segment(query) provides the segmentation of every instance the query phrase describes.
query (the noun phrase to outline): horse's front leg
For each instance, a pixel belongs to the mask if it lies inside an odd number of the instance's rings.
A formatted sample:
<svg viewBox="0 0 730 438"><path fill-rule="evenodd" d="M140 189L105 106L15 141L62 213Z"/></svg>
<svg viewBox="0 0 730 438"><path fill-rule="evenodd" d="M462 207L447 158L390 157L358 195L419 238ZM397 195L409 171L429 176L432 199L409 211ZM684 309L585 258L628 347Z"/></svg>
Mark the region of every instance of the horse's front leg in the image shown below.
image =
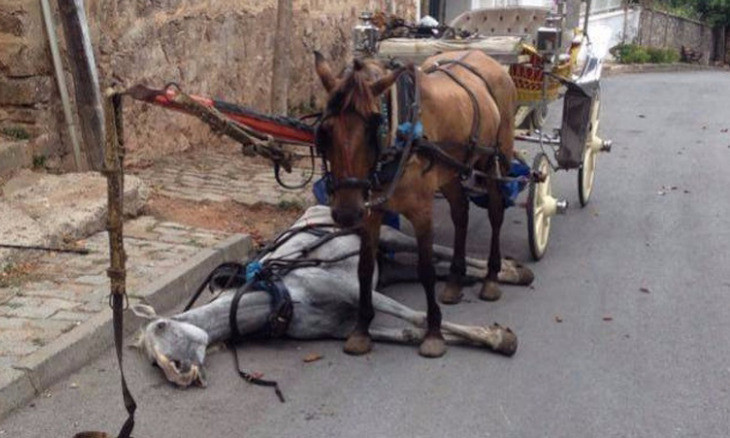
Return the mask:
<svg viewBox="0 0 730 438"><path fill-rule="evenodd" d="M492 231L491 237L487 276L479 295L480 299L488 301L497 301L501 296L501 291L498 285L498 276L501 269L500 237L502 224L504 219L505 205L498 181L494 179L490 179L488 183L488 214ZM499 166L496 162L494 165Z"/></svg>
<svg viewBox="0 0 730 438"><path fill-rule="evenodd" d="M360 231L361 243L359 255L358 273L359 287L359 299L358 318L355 328L348 338L344 346L344 353L358 355L367 354L372 348L372 342L368 330L374 315L372 299L372 283L375 266L375 259L379 235L380 224L382 220L382 214L372 210L366 218Z"/></svg>
<svg viewBox="0 0 730 438"><path fill-rule="evenodd" d="M449 203L452 222L454 226L454 243L449 275L447 283L439 296L440 301L445 304L456 304L460 302L463 296L462 291L462 281L466 271L466 262L465 258L466 250L466 241L468 224L469 206L468 200L458 179L454 179L440 189Z"/></svg>
<svg viewBox="0 0 730 438"><path fill-rule="evenodd" d="M419 348L419 353L425 357L439 357L446 353L446 346L441 331L441 312L435 297L435 286L436 276L432 258L433 232L431 202L417 214L408 217L415 229L418 247L418 268L419 278L425 290L427 301L427 324L425 337ZM431 200L433 195L426 198Z"/></svg>

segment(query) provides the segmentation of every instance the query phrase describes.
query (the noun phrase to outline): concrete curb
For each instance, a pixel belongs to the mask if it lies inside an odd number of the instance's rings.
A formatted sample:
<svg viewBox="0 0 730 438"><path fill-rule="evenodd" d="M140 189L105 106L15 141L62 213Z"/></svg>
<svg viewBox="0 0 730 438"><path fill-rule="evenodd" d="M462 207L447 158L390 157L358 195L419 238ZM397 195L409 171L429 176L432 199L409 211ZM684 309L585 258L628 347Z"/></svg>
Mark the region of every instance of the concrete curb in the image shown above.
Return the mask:
<svg viewBox="0 0 730 438"><path fill-rule="evenodd" d="M12 410L26 403L56 382L90 362L113 345L112 316L110 309L106 309L73 330L21 360L11 368L0 369L0 419L4 418ZM237 234L232 236L212 249L205 249L201 252L139 292L128 291L130 299L139 298L154 306L160 312L168 311L190 296L214 267L226 261L243 260L249 257L253 249L252 242L249 236ZM125 314L125 333L129 334L138 329L144 321L128 311Z"/></svg>
<svg viewBox="0 0 730 438"><path fill-rule="evenodd" d="M605 65L602 71L602 77L608 77L623 74L648 73L661 73L680 72L703 71L719 71L730 72L728 68L716 66L682 63L675 63L671 64L609 64Z"/></svg>

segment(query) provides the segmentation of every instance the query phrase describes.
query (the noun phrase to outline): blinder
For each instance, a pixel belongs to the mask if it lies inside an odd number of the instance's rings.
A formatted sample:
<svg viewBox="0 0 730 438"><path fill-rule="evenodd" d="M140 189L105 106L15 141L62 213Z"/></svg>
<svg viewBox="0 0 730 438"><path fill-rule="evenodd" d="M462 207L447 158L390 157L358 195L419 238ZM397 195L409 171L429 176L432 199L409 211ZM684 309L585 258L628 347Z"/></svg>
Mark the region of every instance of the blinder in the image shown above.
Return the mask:
<svg viewBox="0 0 730 438"><path fill-rule="evenodd" d="M328 112L323 115L323 116L315 131L315 145L317 153L321 156L326 190L331 195L339 190L346 189L361 189L367 199L368 192L374 188L373 180L377 166L384 148L388 128L383 126L385 118L380 112L373 113L366 117L355 113L364 120L367 138L366 143L375 155L372 166L368 173L367 179L348 177L341 179L335 179L328 167L326 156L332 145L331 133L327 130L323 128L324 122L334 115Z"/></svg>

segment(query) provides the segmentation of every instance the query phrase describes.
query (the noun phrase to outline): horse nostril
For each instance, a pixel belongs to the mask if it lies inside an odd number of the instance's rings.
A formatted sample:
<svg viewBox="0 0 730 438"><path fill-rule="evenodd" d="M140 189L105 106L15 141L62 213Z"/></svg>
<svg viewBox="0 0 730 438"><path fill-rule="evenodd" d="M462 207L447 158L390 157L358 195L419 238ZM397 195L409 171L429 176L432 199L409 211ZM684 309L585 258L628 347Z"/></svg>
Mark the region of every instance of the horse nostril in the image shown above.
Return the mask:
<svg viewBox="0 0 730 438"><path fill-rule="evenodd" d="M340 223L341 220L339 210L333 209L331 211L332 220L333 219L335 223Z"/></svg>
<svg viewBox="0 0 730 438"><path fill-rule="evenodd" d="M364 209L358 208L349 208L345 209L332 209L332 217L336 224L343 227L349 227L353 226L357 224L363 219L364 215Z"/></svg>

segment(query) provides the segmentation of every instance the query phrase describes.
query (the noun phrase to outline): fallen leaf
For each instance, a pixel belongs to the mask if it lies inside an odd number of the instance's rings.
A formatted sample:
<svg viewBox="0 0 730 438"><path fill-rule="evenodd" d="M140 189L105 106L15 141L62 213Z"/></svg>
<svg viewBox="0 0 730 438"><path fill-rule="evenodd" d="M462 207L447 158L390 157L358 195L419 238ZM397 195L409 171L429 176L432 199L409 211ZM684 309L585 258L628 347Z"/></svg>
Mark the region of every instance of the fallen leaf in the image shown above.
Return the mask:
<svg viewBox="0 0 730 438"><path fill-rule="evenodd" d="M608 315L603 317L603 321L612 321L613 319L613 317Z"/></svg>
<svg viewBox="0 0 730 438"><path fill-rule="evenodd" d="M671 190L676 190L679 188L676 186L671 186Z"/></svg>
<svg viewBox="0 0 730 438"><path fill-rule="evenodd" d="M723 130L722 128L720 132L722 133L726 133L730 130L728 128L724 128Z"/></svg>
<svg viewBox="0 0 730 438"><path fill-rule="evenodd" d="M301 360L306 363L314 362L319 360L323 358L322 354L316 353L309 353Z"/></svg>
<svg viewBox="0 0 730 438"><path fill-rule="evenodd" d="M639 114L638 117L641 118L645 118L646 116L642 114Z"/></svg>
<svg viewBox="0 0 730 438"><path fill-rule="evenodd" d="M644 293L650 293L650 290L646 287L640 287L640 289L639 290Z"/></svg>
<svg viewBox="0 0 730 438"><path fill-rule="evenodd" d="M663 191L658 191L657 194L661 196L664 196L666 193Z"/></svg>
<svg viewBox="0 0 730 438"><path fill-rule="evenodd" d="M685 189L684 192L685 194L689 194L690 192L690 191Z"/></svg>
<svg viewBox="0 0 730 438"><path fill-rule="evenodd" d="M702 126L702 129L705 130L707 129L707 126Z"/></svg>
<svg viewBox="0 0 730 438"><path fill-rule="evenodd" d="M557 316L556 314L555 319L555 320L557 323L561 323L563 322L563 318L561 316Z"/></svg>

